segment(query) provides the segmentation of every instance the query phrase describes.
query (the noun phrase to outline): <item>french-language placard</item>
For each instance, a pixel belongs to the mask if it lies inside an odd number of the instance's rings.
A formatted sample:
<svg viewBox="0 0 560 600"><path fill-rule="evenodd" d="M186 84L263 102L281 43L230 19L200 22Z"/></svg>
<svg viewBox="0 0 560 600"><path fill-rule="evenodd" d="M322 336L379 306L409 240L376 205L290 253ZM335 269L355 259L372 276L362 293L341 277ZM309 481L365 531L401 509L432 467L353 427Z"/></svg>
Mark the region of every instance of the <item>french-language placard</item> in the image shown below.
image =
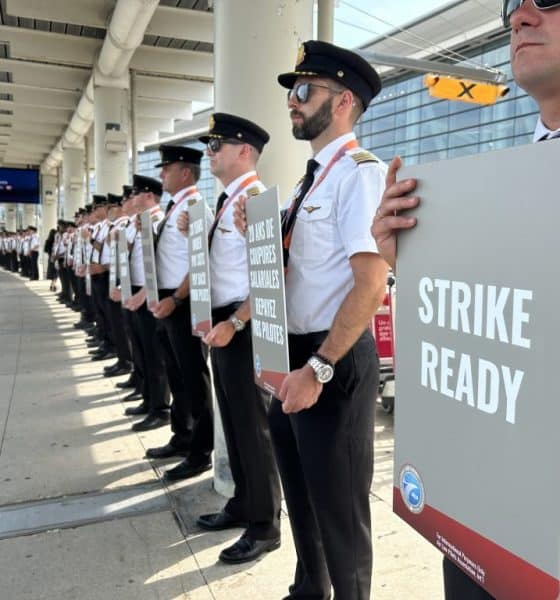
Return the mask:
<svg viewBox="0 0 560 600"><path fill-rule="evenodd" d="M129 253L127 239L124 230L121 235L119 232L117 244L118 248L118 264L119 278L121 290L121 301L123 305L132 295L129 264Z"/></svg>
<svg viewBox="0 0 560 600"><path fill-rule="evenodd" d="M398 236L398 310L396 316L396 389L394 510L495 598L555 600L559 597L560 539L558 432L560 405L558 398L558 340L560 336L557 275L560 246L556 164L560 151L560 141L549 142L402 169L399 178L417 177L420 206L414 212L419 224L412 230Z"/></svg>
<svg viewBox="0 0 560 600"><path fill-rule="evenodd" d="M248 198L246 206L247 224L247 250L249 273L251 312L251 325L255 381L262 388L277 396L282 383L289 371L289 364L283 258L278 192L278 188L274 187L258 195Z"/></svg>
<svg viewBox="0 0 560 600"><path fill-rule="evenodd" d="M152 218L150 208L141 214L141 235L143 255L143 261L145 277L146 298L148 307L159 302L159 297L157 283L156 267L154 247L153 228Z"/></svg>
<svg viewBox="0 0 560 600"><path fill-rule="evenodd" d="M205 200L201 199L188 208L189 214L189 241L190 285L191 326L193 335L204 337L212 328L209 257L208 242L208 225L207 218L208 210Z"/></svg>
<svg viewBox="0 0 560 600"><path fill-rule="evenodd" d="M109 294L117 287L118 271L117 273L118 265L118 256L117 239L110 239L110 257L109 280ZM115 235L118 235L118 231L115 231ZM111 236L111 232L107 235Z"/></svg>

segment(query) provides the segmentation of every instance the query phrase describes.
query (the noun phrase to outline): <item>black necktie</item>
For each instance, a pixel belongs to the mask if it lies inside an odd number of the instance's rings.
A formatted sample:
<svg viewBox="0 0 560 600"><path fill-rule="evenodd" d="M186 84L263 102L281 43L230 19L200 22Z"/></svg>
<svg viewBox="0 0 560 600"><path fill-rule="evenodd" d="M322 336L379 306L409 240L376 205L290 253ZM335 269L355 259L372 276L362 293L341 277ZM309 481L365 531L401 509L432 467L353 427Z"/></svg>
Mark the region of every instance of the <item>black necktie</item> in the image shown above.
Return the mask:
<svg viewBox="0 0 560 600"><path fill-rule="evenodd" d="M312 186L314 179L314 173L319 164L314 158L307 161L306 173L302 180L299 192L293 203L293 207L290 213L286 213L282 223L282 235L284 241L287 238L295 225L295 223L299 209L306 195ZM289 253L289 248L284 247L284 267L286 267L288 263Z"/></svg>
<svg viewBox="0 0 560 600"><path fill-rule="evenodd" d="M546 141L560 137L560 131L557 131L553 132L547 133L537 140L539 142Z"/></svg>
<svg viewBox="0 0 560 600"><path fill-rule="evenodd" d="M216 207L216 217L210 229L209 234L209 250L211 245L219 219L219 213L228 197L224 190L219 196L217 200Z"/></svg>
<svg viewBox="0 0 560 600"><path fill-rule="evenodd" d="M176 203L172 200L170 200L166 207L165 216L167 216L167 215L174 205Z"/></svg>

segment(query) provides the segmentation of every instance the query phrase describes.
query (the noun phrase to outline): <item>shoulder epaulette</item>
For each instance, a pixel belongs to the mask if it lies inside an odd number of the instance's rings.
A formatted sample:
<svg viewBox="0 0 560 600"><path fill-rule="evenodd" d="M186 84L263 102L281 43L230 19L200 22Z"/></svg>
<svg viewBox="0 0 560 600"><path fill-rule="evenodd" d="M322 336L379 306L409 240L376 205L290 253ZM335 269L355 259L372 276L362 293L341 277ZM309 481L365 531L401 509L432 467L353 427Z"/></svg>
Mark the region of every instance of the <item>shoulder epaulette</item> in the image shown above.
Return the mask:
<svg viewBox="0 0 560 600"><path fill-rule="evenodd" d="M349 155L357 164L370 163L378 163L379 159L369 152L365 150L360 150L353 153L349 153Z"/></svg>
<svg viewBox="0 0 560 600"><path fill-rule="evenodd" d="M262 192L261 191L257 186L253 186L245 191L245 194L249 197L258 195Z"/></svg>

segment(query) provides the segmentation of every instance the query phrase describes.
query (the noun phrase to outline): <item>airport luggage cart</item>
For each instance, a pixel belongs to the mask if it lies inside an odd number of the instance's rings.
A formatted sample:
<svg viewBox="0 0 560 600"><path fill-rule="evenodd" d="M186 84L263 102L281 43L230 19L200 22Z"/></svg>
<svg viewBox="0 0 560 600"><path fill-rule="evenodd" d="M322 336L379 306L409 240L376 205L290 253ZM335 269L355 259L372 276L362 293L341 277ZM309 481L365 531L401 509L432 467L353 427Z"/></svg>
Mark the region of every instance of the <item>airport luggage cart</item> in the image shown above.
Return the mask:
<svg viewBox="0 0 560 600"><path fill-rule="evenodd" d="M383 304L380 306L373 319L373 332L376 342L377 349L380 361L380 376L378 393L378 397L384 410L387 414L391 414L394 409L395 383L394 366L394 322L395 290L395 279L391 273L387 281L387 288Z"/></svg>

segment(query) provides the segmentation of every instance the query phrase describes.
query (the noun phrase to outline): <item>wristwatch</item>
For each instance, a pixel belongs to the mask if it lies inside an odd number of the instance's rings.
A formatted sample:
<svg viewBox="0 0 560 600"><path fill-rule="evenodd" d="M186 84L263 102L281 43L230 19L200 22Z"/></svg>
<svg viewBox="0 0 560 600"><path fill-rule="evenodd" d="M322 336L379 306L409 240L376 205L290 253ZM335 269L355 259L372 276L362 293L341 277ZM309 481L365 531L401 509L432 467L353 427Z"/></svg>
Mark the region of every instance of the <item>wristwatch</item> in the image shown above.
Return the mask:
<svg viewBox="0 0 560 600"><path fill-rule="evenodd" d="M175 306L178 307L184 304L184 299L182 299L178 298L174 293L171 297L173 301Z"/></svg>
<svg viewBox="0 0 560 600"><path fill-rule="evenodd" d="M315 353L313 353L306 363L313 369L317 381L322 384L328 383L333 378L334 372L334 365L325 358Z"/></svg>
<svg viewBox="0 0 560 600"><path fill-rule="evenodd" d="M233 313L229 318L229 320L233 326L235 332L239 332L243 330L244 329L246 325L246 321L244 321L240 319Z"/></svg>

